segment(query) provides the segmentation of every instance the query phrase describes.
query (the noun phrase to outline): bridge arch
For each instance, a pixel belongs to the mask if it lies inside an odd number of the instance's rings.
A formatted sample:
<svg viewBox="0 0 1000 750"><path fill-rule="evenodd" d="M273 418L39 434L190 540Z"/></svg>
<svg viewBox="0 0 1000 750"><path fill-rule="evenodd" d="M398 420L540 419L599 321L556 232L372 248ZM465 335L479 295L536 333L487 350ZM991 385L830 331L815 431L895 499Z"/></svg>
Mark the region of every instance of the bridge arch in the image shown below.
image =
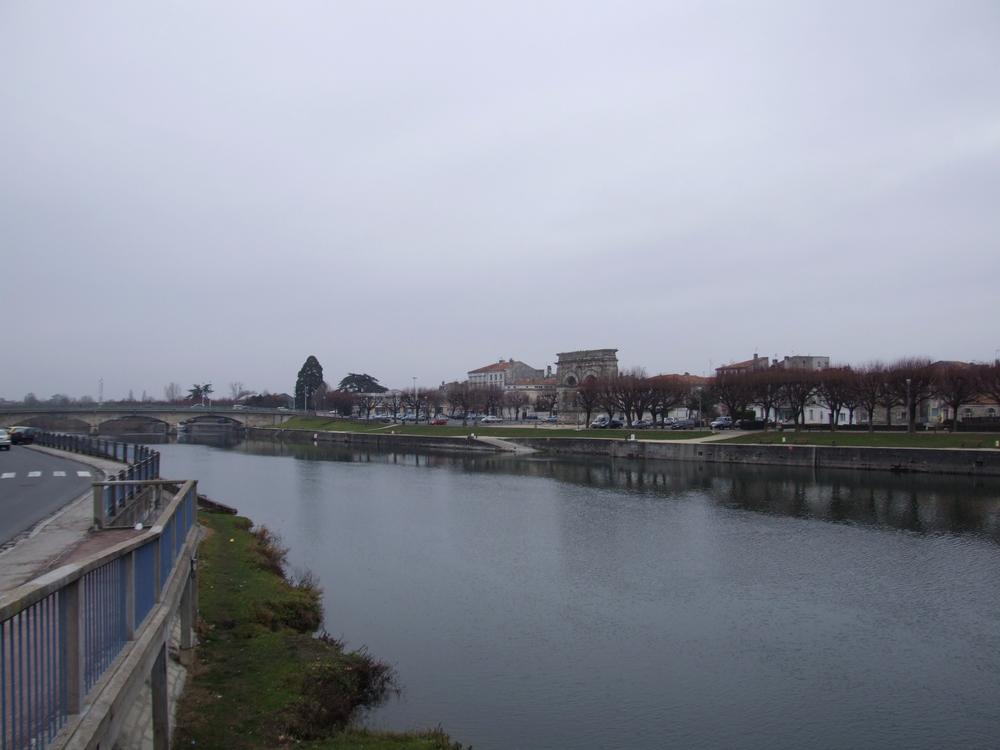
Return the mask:
<svg viewBox="0 0 1000 750"><path fill-rule="evenodd" d="M170 424L164 420L144 415L123 415L105 420L97 424L97 433L102 434L112 435L143 434L152 433L166 435L170 430Z"/></svg>

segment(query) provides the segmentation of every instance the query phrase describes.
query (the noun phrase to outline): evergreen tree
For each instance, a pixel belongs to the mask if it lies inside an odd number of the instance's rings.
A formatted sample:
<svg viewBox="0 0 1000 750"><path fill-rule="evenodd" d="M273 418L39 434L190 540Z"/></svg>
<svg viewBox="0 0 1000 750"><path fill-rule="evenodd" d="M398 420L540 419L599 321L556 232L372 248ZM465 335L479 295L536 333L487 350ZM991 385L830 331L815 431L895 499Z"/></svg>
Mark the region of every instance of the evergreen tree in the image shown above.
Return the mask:
<svg viewBox="0 0 1000 750"><path fill-rule="evenodd" d="M323 369L315 356L309 355L298 373L295 388L295 408L306 410L314 403L313 396L323 384Z"/></svg>
<svg viewBox="0 0 1000 750"><path fill-rule="evenodd" d="M377 378L367 374L347 373L349 374L339 382L338 389L354 393L385 393L388 389L380 384Z"/></svg>

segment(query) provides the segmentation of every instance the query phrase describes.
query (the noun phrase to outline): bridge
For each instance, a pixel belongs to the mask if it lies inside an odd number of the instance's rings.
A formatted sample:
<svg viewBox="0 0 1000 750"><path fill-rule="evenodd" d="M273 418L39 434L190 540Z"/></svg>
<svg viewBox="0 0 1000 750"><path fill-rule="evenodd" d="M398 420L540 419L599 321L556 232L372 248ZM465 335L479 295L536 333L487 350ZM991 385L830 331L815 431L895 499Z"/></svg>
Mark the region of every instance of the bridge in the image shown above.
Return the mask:
<svg viewBox="0 0 1000 750"><path fill-rule="evenodd" d="M126 432L156 432L175 435L180 426L220 424L236 427L264 427L280 425L292 417L306 412L267 408L195 407L191 408L137 405L126 407L115 406L97 407L0 407L0 426L8 427L17 425L36 427L44 430L90 434L112 434Z"/></svg>

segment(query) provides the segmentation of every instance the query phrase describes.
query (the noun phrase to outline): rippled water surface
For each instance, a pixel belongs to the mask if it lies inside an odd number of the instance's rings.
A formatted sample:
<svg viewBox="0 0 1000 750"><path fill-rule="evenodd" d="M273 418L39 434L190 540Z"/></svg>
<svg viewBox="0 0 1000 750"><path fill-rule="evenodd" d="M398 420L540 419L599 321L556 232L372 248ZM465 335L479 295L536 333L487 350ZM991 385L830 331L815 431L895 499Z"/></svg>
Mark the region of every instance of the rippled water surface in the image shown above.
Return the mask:
<svg viewBox="0 0 1000 750"><path fill-rule="evenodd" d="M165 476L198 478L202 491L279 532L291 549L290 562L317 573L325 590L326 628L353 646L364 645L397 667L405 693L369 717L370 724L396 729L442 725L454 738L481 750L524 748L1000 748L1000 485L966 478L799 471L676 463L578 462L542 458L426 456L245 443L230 450L192 445L161 445Z"/></svg>

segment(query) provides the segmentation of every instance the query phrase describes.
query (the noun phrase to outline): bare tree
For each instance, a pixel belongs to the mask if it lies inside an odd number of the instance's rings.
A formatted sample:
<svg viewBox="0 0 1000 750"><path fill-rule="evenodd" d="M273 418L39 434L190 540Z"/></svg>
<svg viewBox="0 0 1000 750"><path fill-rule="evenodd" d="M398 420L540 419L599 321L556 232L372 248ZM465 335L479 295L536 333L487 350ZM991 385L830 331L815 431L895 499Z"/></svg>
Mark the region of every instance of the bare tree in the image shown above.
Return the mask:
<svg viewBox="0 0 1000 750"><path fill-rule="evenodd" d="M389 391L382 396L382 405L388 410L392 417L393 421L397 420L399 412L402 406L402 399L400 391Z"/></svg>
<svg viewBox="0 0 1000 750"><path fill-rule="evenodd" d="M755 389L753 380L748 374L720 373L713 380L713 389L719 402L725 406L730 417L735 420L741 417L749 405L754 402Z"/></svg>
<svg viewBox="0 0 1000 750"><path fill-rule="evenodd" d="M915 427L916 415L921 405L933 396L934 372L929 358L912 357L899 360L891 366L889 384L898 402L908 406L907 421L908 432L912 433Z"/></svg>
<svg viewBox="0 0 1000 750"><path fill-rule="evenodd" d="M990 365L981 365L976 368L979 393L988 398L994 403L1000 405L1000 361L996 361Z"/></svg>
<svg viewBox="0 0 1000 750"><path fill-rule="evenodd" d="M782 370L762 370L745 375L750 379L753 394L751 403L761 407L765 427L770 419L770 413L774 411L775 421L778 422L778 412L784 397L782 387Z"/></svg>
<svg viewBox="0 0 1000 750"><path fill-rule="evenodd" d="M232 400L235 402L250 394L250 391L246 389L243 382L237 381L229 382L229 387Z"/></svg>
<svg viewBox="0 0 1000 750"><path fill-rule="evenodd" d="M787 370L783 372L784 377L783 388L784 401L792 410L795 429L797 432L805 419L805 408L816 394L817 378L815 372L803 370Z"/></svg>
<svg viewBox="0 0 1000 750"><path fill-rule="evenodd" d="M593 411L600 401L601 393L601 385L595 377L592 375L585 378L578 386L576 390L576 404L585 411L585 425L590 424ZM550 412L555 399L553 393L553 397L548 408ZM538 408L538 402L536 402L536 408Z"/></svg>
<svg viewBox="0 0 1000 750"><path fill-rule="evenodd" d="M534 407L536 411L547 411L551 417L551 415L556 403L557 394L553 391L542 391L537 394L535 400Z"/></svg>
<svg viewBox="0 0 1000 750"><path fill-rule="evenodd" d="M183 396L181 385L175 382L169 382L164 388L164 397L167 402L174 403L182 400Z"/></svg>
<svg viewBox="0 0 1000 750"><path fill-rule="evenodd" d="M370 419L371 413L381 402L381 398L369 393L357 394L357 403L361 412L363 412L366 420Z"/></svg>
<svg viewBox="0 0 1000 750"><path fill-rule="evenodd" d="M609 420L613 419L616 413L622 408L619 398L620 391L617 382L617 376L607 376L598 382L598 404L607 414Z"/></svg>
<svg viewBox="0 0 1000 750"><path fill-rule="evenodd" d="M671 410L685 405L690 397L692 390L691 386L681 376L665 375L648 378L651 393L650 408L653 421L656 422L659 416L660 421L666 418Z"/></svg>
<svg viewBox="0 0 1000 750"><path fill-rule="evenodd" d="M515 420L519 418L521 409L527 402L527 396L521 391L511 390L513 391L506 391L503 396L503 404L509 416Z"/></svg>
<svg viewBox="0 0 1000 750"><path fill-rule="evenodd" d="M829 424L831 431L836 431L842 409L851 398L852 380L852 372L849 367L837 367L829 368L818 373L816 380L816 394L829 411Z"/></svg>
<svg viewBox="0 0 1000 750"><path fill-rule="evenodd" d="M974 400L980 392L981 385L978 368L968 364L956 362L943 365L935 368L933 376L933 394L946 403L952 413L952 430L957 432L958 417L961 406Z"/></svg>
<svg viewBox="0 0 1000 750"><path fill-rule="evenodd" d="M854 389L857 402L867 413L868 427L869 432L874 432L874 413L876 408L882 404L887 389L885 366L879 362L872 362L855 371Z"/></svg>
<svg viewBox="0 0 1000 750"><path fill-rule="evenodd" d="M653 401L653 394L651 385L648 381L645 371L641 368L632 368L620 373L615 382L618 390L618 402L622 409L627 425L631 426L636 421L640 419Z"/></svg>

